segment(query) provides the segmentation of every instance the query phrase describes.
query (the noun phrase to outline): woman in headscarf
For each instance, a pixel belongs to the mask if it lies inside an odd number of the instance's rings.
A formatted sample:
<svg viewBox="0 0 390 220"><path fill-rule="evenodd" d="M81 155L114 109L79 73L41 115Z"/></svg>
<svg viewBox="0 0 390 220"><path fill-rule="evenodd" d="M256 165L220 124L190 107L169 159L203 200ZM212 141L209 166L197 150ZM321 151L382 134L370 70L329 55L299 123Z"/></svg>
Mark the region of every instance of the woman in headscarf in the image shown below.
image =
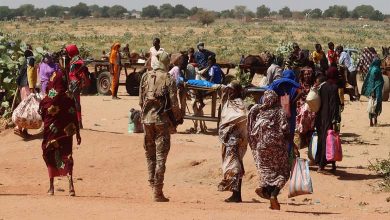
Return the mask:
<svg viewBox="0 0 390 220"><path fill-rule="evenodd" d="M367 97L374 99L376 102L375 113L369 113L370 125L371 127L375 125L376 127L377 123L377 117L381 114L382 110L382 92L384 84L384 82L381 70L381 61L380 59L376 57L371 64L367 75L363 84L362 90L362 94Z"/></svg>
<svg viewBox="0 0 390 220"><path fill-rule="evenodd" d="M302 94L297 103L296 133L298 134L299 142L298 146L301 149L309 145L311 135L314 131L315 113L310 111L306 102L306 98L311 88L314 84L314 76L313 69L307 66L303 68L302 67L301 72L300 77L299 77Z"/></svg>
<svg viewBox="0 0 390 220"><path fill-rule="evenodd" d="M77 46L75 45L68 45L65 49L70 59L69 68L69 87L74 98L75 99L77 115L79 126L82 130L83 126L82 122L81 105L81 101L80 97L82 88L88 85L89 83L87 77L86 77L88 73L88 68L84 65L84 61L83 60L79 55L79 51Z"/></svg>
<svg viewBox="0 0 390 220"><path fill-rule="evenodd" d="M272 84L268 86L269 89L275 91L278 96L281 97L287 95L289 96L289 100L290 110L289 108L290 115L288 118L289 126L290 130L290 134L295 134L296 123L297 109L297 102L302 94L300 87L300 84L295 81L295 74L293 70L285 70L281 79L275 80ZM292 139L289 144L288 150L290 159L292 162L294 155L293 153L295 145L294 144ZM283 110L288 111L288 108ZM293 140L293 136L293 135L290 136Z"/></svg>
<svg viewBox="0 0 390 220"><path fill-rule="evenodd" d="M68 85L67 78L61 71L57 71L52 74L47 89L48 92L46 97L41 101L39 111L42 117L44 124L43 139L42 144L43 158L47 166L50 180L50 186L48 192L49 195L54 195L54 177L69 175L69 196L75 196L75 192L72 179L73 163L72 153L73 137L76 133L77 144L79 145L81 142L79 127L76 111L76 107L74 99L70 95L69 91L67 91Z"/></svg>
<svg viewBox="0 0 390 220"><path fill-rule="evenodd" d="M45 54L42 62L40 63L39 68L39 75L41 87L41 93L40 93L42 97L45 97L47 93L47 86L49 82L49 80L52 74L59 69L59 67L53 60L52 54L48 53L46 54Z"/></svg>
<svg viewBox="0 0 390 220"><path fill-rule="evenodd" d="M114 44L111 49L110 57L109 59L112 78L111 87L112 99L120 99L117 95L119 86L119 82L121 65L121 64L120 43L114 43Z"/></svg>
<svg viewBox="0 0 390 220"><path fill-rule="evenodd" d="M273 209L280 210L280 205L277 199L278 194L288 180L290 175L289 156L287 150L288 143L292 140L288 122L286 114L279 104L279 97L273 90L269 90L264 93L263 100L263 104L258 104L251 108L248 118L248 140L255 162L260 179L259 184L259 188L256 189L256 193L262 198L270 200L270 208Z"/></svg>
<svg viewBox="0 0 390 220"><path fill-rule="evenodd" d="M340 109L341 104L337 86L339 73L336 67L331 66L327 71L326 75L327 81L323 84L319 90L321 100L321 104L319 112L317 114L315 123L318 135L317 153L315 157L315 162L319 165L318 172L324 171L325 166L329 163L331 163L333 173L336 169L336 165L335 162L330 162L326 160L326 145L327 131L331 129L338 131L337 124L341 122Z"/></svg>
<svg viewBox="0 0 390 220"><path fill-rule="evenodd" d="M218 188L219 191L229 191L233 192L232 196L225 200L225 202L242 202L241 193L242 178L245 172L243 162L243 158L246 152L248 143L247 136L247 118L246 109L242 99L242 88L238 81L233 81L227 86L222 88L222 95L221 99L222 103L221 122L219 129L219 138L222 144L222 164L223 180L219 183Z"/></svg>

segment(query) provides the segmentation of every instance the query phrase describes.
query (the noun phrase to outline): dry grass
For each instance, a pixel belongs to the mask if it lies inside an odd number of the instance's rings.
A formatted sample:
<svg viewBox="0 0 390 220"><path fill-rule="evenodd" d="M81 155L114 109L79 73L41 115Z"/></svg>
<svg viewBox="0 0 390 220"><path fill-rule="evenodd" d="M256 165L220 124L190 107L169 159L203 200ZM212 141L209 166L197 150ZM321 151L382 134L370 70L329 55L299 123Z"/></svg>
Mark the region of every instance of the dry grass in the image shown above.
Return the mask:
<svg viewBox="0 0 390 220"><path fill-rule="evenodd" d="M270 22L244 23L234 20L219 20L208 27L203 27L194 21L184 20L169 20L165 21L143 20L82 19L84 20L69 20L62 23L18 22L0 22L0 30L16 39L21 39L31 44L35 47L43 46L55 50L64 44L70 43L83 44L90 49L94 57L98 58L102 50L108 50L114 41L119 41L124 44L129 43L132 50L138 52L147 51L151 44L153 37L157 36L161 38L163 47L170 52L175 52L195 46L198 41L204 41L209 49L216 51L221 60L237 62L241 54L257 54L265 50L274 51L281 41L294 41L300 43L302 48L314 49L314 44L318 42L326 48L326 44L330 41L350 47L361 48L368 46L373 46L379 50L381 46L387 45L390 40L390 23L367 21L352 21L348 20L342 21L327 20L295 21L283 20ZM364 24L369 26L363 28Z"/></svg>

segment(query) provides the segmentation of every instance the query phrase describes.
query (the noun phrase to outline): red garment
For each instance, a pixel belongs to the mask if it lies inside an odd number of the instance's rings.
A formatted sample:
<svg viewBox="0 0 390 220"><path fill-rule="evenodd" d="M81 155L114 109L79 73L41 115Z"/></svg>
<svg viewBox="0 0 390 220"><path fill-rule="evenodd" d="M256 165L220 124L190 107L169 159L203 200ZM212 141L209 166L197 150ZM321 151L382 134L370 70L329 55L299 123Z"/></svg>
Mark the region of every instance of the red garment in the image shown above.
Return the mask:
<svg viewBox="0 0 390 220"><path fill-rule="evenodd" d="M74 96L76 105L77 116L79 123L80 126L82 126L82 122L81 105L80 95L82 88L84 88L89 87L90 83L90 81L88 77L87 77L89 72L87 67L85 65L84 67L84 62L80 56L79 55L79 51L76 45L69 45L65 48L68 54L71 59L69 69L69 80L71 91Z"/></svg>
<svg viewBox="0 0 390 220"><path fill-rule="evenodd" d="M73 166L72 150L73 140L73 136L79 129L76 113L75 101L66 93L68 85L63 73L59 71L53 73L48 84L48 95L41 101L39 111L42 117L44 124L43 140L42 145L43 157L48 169L49 177L52 178L56 176L63 176L68 174L72 174Z"/></svg>
<svg viewBox="0 0 390 220"><path fill-rule="evenodd" d="M338 61L338 57L335 51L333 50L329 50L327 54L328 58L329 64L333 64L336 63L336 65Z"/></svg>
<svg viewBox="0 0 390 220"><path fill-rule="evenodd" d="M80 53L79 52L79 51L77 46L72 44L73 45L70 45L66 46L65 50L66 50L70 58L72 58Z"/></svg>

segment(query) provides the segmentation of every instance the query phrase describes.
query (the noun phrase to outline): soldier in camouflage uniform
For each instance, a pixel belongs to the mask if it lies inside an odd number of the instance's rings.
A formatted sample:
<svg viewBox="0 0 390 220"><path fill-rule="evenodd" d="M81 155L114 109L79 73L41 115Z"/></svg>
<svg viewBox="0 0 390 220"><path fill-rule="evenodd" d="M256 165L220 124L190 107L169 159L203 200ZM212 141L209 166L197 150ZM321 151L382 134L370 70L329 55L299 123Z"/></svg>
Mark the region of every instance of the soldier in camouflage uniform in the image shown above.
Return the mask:
<svg viewBox="0 0 390 220"><path fill-rule="evenodd" d="M159 202L168 202L169 200L164 195L162 190L163 186L165 169L165 165L170 148L170 135L169 128L171 124L176 125L176 121L182 121L178 104L177 95L177 91L175 79L171 78L167 70L167 67L169 63L169 57L167 53L163 51L159 51L157 54L157 59L153 65L154 69L143 75L140 86L140 105L142 109L142 122L144 126L144 145L147 162L149 177L149 182L154 194L154 201Z"/></svg>

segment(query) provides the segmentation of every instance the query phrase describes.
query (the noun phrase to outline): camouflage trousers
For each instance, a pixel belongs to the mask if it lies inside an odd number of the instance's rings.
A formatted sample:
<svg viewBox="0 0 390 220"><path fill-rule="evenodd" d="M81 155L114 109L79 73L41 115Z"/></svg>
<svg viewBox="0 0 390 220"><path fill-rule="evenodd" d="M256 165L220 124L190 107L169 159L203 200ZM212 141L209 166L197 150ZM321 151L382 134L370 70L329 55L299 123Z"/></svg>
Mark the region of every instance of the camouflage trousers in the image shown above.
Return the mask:
<svg viewBox="0 0 390 220"><path fill-rule="evenodd" d="M165 165L170 148L170 139L169 126L166 124L144 124L144 146L147 163L149 177L148 182L149 180L151 186L162 186L164 181L164 176L166 167Z"/></svg>

